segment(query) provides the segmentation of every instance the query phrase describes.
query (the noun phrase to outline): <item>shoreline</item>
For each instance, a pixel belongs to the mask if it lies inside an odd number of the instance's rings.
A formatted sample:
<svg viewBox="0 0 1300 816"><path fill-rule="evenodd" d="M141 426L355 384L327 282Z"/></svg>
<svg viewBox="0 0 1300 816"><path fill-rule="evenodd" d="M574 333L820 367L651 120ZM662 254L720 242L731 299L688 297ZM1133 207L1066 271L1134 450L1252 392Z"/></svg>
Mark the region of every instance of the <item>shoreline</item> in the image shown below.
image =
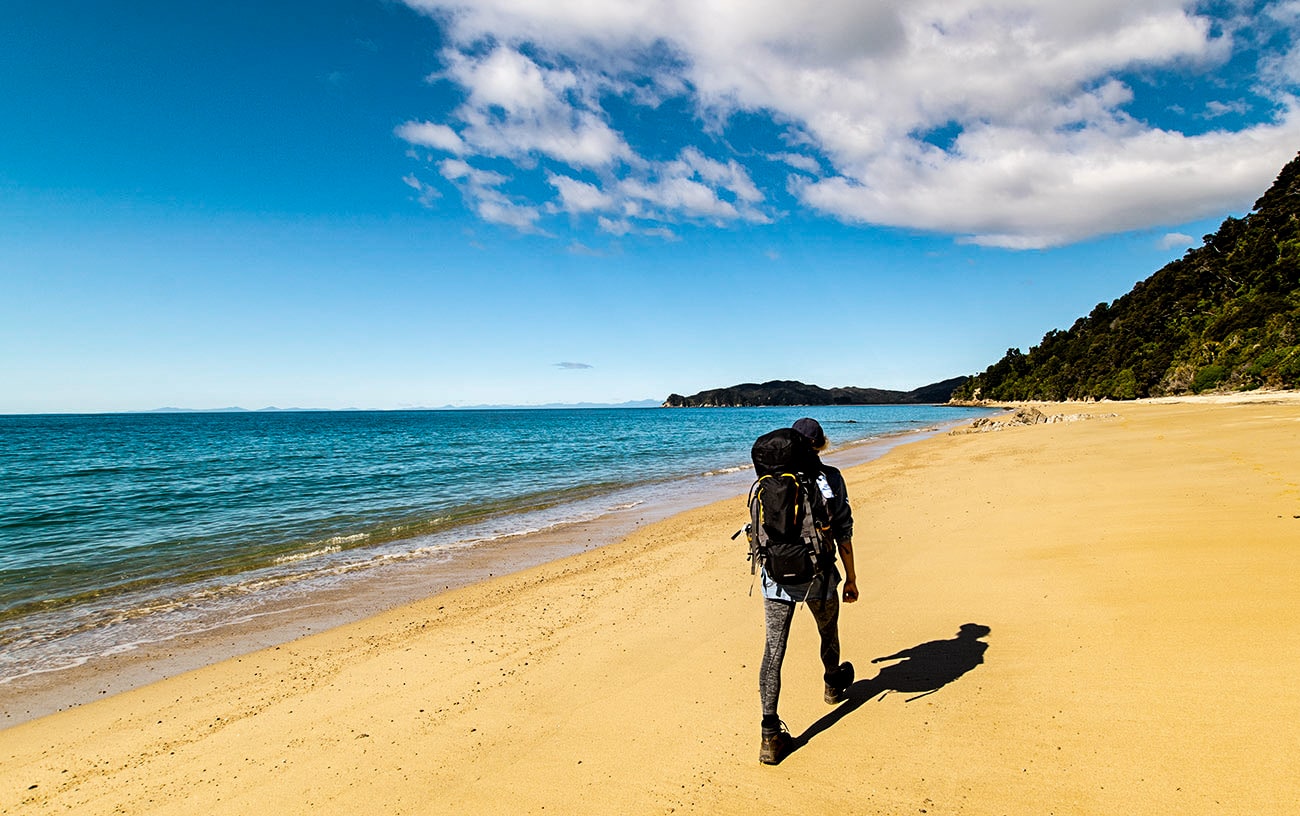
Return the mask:
<svg viewBox="0 0 1300 816"><path fill-rule="evenodd" d="M1111 416L972 434L937 434L845 471L854 510L861 600L841 612L841 641L860 672L845 704L826 706L811 616L796 614L783 680L781 711L798 747L778 768L759 766L756 674L763 641L761 602L752 597L743 547L728 538L743 513L728 499L640 527L614 544L486 581L8 729L0 765L0 813L242 814L250 811L438 813L451 801L465 813L752 813L756 807L829 809L867 813L1287 813L1300 793L1300 738L1285 724L1300 718L1300 693L1285 677L1299 663L1300 551L1300 397L1261 404L1110 404ZM906 650L952 655L967 623L982 631L978 659L939 665L871 661Z"/></svg>
<svg viewBox="0 0 1300 816"><path fill-rule="evenodd" d="M124 644L76 665L41 671L0 683L0 731L178 675L349 624L410 604L615 543L642 526L743 493L752 481L752 468L677 478L664 485L666 494L604 513L598 517L510 535L458 549L445 560L371 567L334 587L318 588L284 599L254 613L220 621L191 633L140 644ZM895 447L942 433L960 420L851 442L828 453L827 462L848 468L877 458Z"/></svg>

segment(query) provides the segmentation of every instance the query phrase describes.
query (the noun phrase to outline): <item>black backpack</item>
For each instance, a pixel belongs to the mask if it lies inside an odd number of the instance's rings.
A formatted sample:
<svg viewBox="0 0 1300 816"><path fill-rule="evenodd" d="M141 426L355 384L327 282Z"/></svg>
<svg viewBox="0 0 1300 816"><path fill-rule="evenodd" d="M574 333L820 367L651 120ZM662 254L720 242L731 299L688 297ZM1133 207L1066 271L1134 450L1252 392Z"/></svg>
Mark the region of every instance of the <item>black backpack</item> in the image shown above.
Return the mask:
<svg viewBox="0 0 1300 816"><path fill-rule="evenodd" d="M829 512L824 498L816 484L820 463L808 440L792 428L782 428L759 437L754 444L751 453L757 478L749 493L750 523L745 529L750 545L751 573L761 564L771 579L783 584L794 585L806 583L824 572L833 563L834 553L829 534Z"/></svg>

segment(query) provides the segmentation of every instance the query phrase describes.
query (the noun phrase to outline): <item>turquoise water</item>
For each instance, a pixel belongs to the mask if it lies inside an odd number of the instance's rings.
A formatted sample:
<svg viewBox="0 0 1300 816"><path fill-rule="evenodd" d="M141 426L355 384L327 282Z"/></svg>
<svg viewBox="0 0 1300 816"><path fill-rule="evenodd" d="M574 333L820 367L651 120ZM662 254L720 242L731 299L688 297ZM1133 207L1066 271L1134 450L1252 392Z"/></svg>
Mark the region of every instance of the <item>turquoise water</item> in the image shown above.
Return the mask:
<svg viewBox="0 0 1300 816"><path fill-rule="evenodd" d="M707 488L744 491L749 447L755 436L808 414L819 417L834 445L840 446L978 415L980 410L928 406L726 409L627 409L0 416L0 682L83 662L91 657L205 627L288 591L309 597L312 589L400 561L438 562L467 547L487 547L506 536L586 520L668 495L684 507Z"/></svg>

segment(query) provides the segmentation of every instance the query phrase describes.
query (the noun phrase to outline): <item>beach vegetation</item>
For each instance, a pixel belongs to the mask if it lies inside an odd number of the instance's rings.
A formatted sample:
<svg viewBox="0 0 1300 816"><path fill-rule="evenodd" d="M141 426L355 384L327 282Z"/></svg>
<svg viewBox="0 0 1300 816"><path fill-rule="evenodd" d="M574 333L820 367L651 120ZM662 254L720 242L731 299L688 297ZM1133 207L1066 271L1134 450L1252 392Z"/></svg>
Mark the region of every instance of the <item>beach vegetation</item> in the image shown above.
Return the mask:
<svg viewBox="0 0 1300 816"><path fill-rule="evenodd" d="M1300 388L1300 156L1296 156L1245 218L1229 217L1198 246L1134 286L1130 292L1109 303L1103 301L1065 330L1053 329L1026 353L1017 348L953 391L955 401L987 399L996 401L1090 399L1125 399L1210 391L1267 388Z"/></svg>
<svg viewBox="0 0 1300 816"><path fill-rule="evenodd" d="M1191 390L1198 394L1215 387L1224 379L1227 373L1222 365L1209 365L1199 370L1193 379Z"/></svg>

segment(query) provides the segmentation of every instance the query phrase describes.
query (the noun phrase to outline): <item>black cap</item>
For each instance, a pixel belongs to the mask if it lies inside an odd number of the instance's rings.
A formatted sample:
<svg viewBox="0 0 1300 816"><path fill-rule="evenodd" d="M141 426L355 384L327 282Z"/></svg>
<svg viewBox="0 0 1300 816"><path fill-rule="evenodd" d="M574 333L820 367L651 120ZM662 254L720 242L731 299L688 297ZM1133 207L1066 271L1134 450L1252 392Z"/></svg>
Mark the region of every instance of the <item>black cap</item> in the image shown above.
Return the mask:
<svg viewBox="0 0 1300 816"><path fill-rule="evenodd" d="M826 443L826 438L822 428L818 422L814 419L805 417L798 420L793 423L793 429L805 437L808 438L814 448L820 450Z"/></svg>

